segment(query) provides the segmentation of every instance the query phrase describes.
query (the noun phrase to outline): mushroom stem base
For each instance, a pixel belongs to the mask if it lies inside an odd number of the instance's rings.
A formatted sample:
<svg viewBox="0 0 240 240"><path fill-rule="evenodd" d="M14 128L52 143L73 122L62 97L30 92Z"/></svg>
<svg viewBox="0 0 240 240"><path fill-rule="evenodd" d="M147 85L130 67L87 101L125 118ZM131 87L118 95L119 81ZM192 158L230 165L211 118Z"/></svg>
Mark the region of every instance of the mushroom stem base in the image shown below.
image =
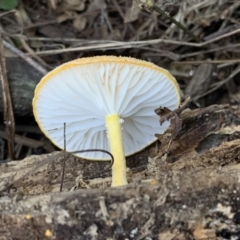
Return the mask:
<svg viewBox="0 0 240 240"><path fill-rule="evenodd" d="M112 187L120 186L125 185L127 184L126 171L126 163L123 146L122 132L121 127L120 116L116 114L114 114L106 117L106 124L109 141L111 152L113 154L114 158L114 163L112 167Z"/></svg>

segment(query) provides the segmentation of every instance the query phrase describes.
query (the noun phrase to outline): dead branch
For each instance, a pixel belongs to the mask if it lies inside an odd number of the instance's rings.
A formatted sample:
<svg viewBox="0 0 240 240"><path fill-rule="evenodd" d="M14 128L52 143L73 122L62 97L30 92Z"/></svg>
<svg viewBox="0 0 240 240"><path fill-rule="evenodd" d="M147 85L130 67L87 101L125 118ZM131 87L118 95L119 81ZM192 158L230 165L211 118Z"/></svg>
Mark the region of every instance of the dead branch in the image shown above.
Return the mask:
<svg viewBox="0 0 240 240"><path fill-rule="evenodd" d="M8 156L10 159L14 159L14 144L15 124L14 115L12 105L11 95L10 93L8 81L6 68L5 57L2 39L1 34L0 35L0 75L2 87L3 104L4 114L4 122L6 126L6 130L8 141Z"/></svg>

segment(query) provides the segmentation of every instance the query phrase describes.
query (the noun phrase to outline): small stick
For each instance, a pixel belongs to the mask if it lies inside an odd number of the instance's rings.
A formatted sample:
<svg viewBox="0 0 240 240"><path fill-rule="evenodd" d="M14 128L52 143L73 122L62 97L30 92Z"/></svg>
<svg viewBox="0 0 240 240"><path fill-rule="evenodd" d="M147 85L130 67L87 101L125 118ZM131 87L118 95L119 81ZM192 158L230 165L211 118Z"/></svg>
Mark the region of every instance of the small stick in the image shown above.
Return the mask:
<svg viewBox="0 0 240 240"><path fill-rule="evenodd" d="M6 126L7 137L8 141L8 156L10 159L14 159L14 146L15 126L15 122L12 104L9 86L8 82L7 75L6 67L4 50L2 37L0 33L0 75L2 86L3 105L4 113L4 122Z"/></svg>
<svg viewBox="0 0 240 240"><path fill-rule="evenodd" d="M18 49L14 47L14 46L3 40L3 42L2 40L4 46L12 52L20 57L25 61L39 72L43 74L44 76L48 71L41 66L21 51Z"/></svg>
<svg viewBox="0 0 240 240"><path fill-rule="evenodd" d="M154 10L160 14L165 17L172 22L179 28L181 29L187 34L193 38L196 42L200 43L202 41L195 35L179 22L172 17L160 8L154 4L153 6L153 10Z"/></svg>
<svg viewBox="0 0 240 240"><path fill-rule="evenodd" d="M14 141L16 144L20 144L26 146L30 148L33 148L44 147L44 142L29 138L25 136L17 135L19 134L14 134ZM0 137L1 139L5 139L8 140L8 134L4 131L0 130Z"/></svg>
<svg viewBox="0 0 240 240"><path fill-rule="evenodd" d="M195 35L179 22L172 17L168 14L155 4L154 5L153 1L148 1L147 5L146 6L147 9L153 10L155 11L172 22L173 23L179 28L181 29L193 39L198 43L201 43L201 40Z"/></svg>
<svg viewBox="0 0 240 240"><path fill-rule="evenodd" d="M114 49L135 48L140 48L147 45L152 45L161 43L177 45L188 46L196 47L201 48L199 47L204 47L210 44L228 37L236 34L240 32L240 28L238 29L233 31L213 39L203 42L199 43L191 42L179 41L167 39L162 39L162 38L146 40L138 41L127 41L129 42L121 41L95 41L94 43L90 42L90 44L86 46L75 47L71 47L63 49L48 50L44 51L35 52L35 54L40 55L49 55L62 53L69 52L80 51L99 50Z"/></svg>
<svg viewBox="0 0 240 240"><path fill-rule="evenodd" d="M109 152L105 150L101 149L89 149L85 150L81 150L72 152L68 152L74 154L78 153L91 152L103 152L107 154L111 157L111 164L105 169L101 171L95 172L96 173L92 176L95 176L99 174L107 171L111 169L114 163L114 159L113 155Z"/></svg>

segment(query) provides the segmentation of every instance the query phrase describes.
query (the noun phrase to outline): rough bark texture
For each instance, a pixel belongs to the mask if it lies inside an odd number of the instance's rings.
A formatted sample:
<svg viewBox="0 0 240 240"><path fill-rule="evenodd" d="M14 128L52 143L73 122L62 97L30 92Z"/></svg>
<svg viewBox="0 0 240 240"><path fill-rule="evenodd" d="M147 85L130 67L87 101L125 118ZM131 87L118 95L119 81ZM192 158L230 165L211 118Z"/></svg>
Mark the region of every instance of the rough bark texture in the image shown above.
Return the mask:
<svg viewBox="0 0 240 240"><path fill-rule="evenodd" d="M215 239L223 237L230 239L234 236L240 236L239 228L240 220L240 190L239 186L240 174L240 165L235 165L230 167L225 167L220 170L199 171L192 174L178 174L170 176L164 182L155 186L134 184L124 189L90 190L78 190L74 192L50 194L28 197L17 194L13 197L1 197L1 234L8 239L121 239L145 239L149 237L153 239Z"/></svg>
<svg viewBox="0 0 240 240"><path fill-rule="evenodd" d="M67 165L64 186L64 192L58 194L61 175L61 163L63 156L60 152L42 156L31 156L19 162L9 162L0 166L0 176L1 180L0 189L1 193L0 204L1 213L0 232L1 239L159 239L163 240L190 239L240 239L240 141L239 137L240 115L240 110L239 106L217 105L203 109L187 110L180 115L183 122L180 132L169 145L170 131L159 137L160 147L156 153L157 157L148 157L147 167L141 173L129 172L128 179L130 183L127 187L109 189L110 177L94 179L91 170L100 164L90 163L87 168L85 163L71 156L67 156Z"/></svg>
<svg viewBox="0 0 240 240"><path fill-rule="evenodd" d="M17 116L32 115L32 101L34 90L42 75L39 73L23 60L19 58L11 57L6 58L6 63L8 79L10 87L11 93L12 103L13 101L14 114ZM0 112L3 112L2 91L0 91Z"/></svg>

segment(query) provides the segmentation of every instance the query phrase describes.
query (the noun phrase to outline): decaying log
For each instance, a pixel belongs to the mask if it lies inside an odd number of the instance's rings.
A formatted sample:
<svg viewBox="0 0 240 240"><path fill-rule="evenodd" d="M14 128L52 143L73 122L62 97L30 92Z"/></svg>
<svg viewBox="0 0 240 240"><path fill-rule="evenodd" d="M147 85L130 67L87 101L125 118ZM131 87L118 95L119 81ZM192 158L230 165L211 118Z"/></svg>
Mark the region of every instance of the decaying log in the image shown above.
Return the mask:
<svg viewBox="0 0 240 240"><path fill-rule="evenodd" d="M1 213L0 234L8 239L133 239L172 239L224 239L239 239L234 237L239 237L240 213L240 190L239 186L240 176L240 164L217 169L212 169L195 172L191 174L178 174L170 176L162 183L155 186L134 184L123 189L89 190L78 190L74 192L55 193L29 197L17 193L14 197L4 197L0 198Z"/></svg>
<svg viewBox="0 0 240 240"><path fill-rule="evenodd" d="M6 60L7 73L9 81L11 95L13 104L14 114L20 116L28 115L32 115L32 101L34 90L42 75L34 69L27 63L23 60L19 58L15 57L7 57ZM0 90L0 112L3 112L2 93Z"/></svg>
<svg viewBox="0 0 240 240"><path fill-rule="evenodd" d="M204 109L186 110L181 113L182 127L177 136L171 139L171 130L159 137L159 149L155 145L148 151L129 159L131 170L128 174L129 185L121 188L110 188L110 176L108 172L94 178L92 169L102 170L106 165L101 166L97 163L87 163L69 155L66 162L66 175L64 183L64 192L59 193L59 188L61 176L61 165L63 154L58 152L41 156L31 156L19 162L11 162L0 165L0 210L1 214L0 231L0 239L43 239L159 239L163 240L192 239L240 239L240 141L239 137L240 117L240 106L216 105ZM141 157L145 159L147 166L140 172L135 172L131 161L135 162ZM153 153L155 149L155 158Z"/></svg>

